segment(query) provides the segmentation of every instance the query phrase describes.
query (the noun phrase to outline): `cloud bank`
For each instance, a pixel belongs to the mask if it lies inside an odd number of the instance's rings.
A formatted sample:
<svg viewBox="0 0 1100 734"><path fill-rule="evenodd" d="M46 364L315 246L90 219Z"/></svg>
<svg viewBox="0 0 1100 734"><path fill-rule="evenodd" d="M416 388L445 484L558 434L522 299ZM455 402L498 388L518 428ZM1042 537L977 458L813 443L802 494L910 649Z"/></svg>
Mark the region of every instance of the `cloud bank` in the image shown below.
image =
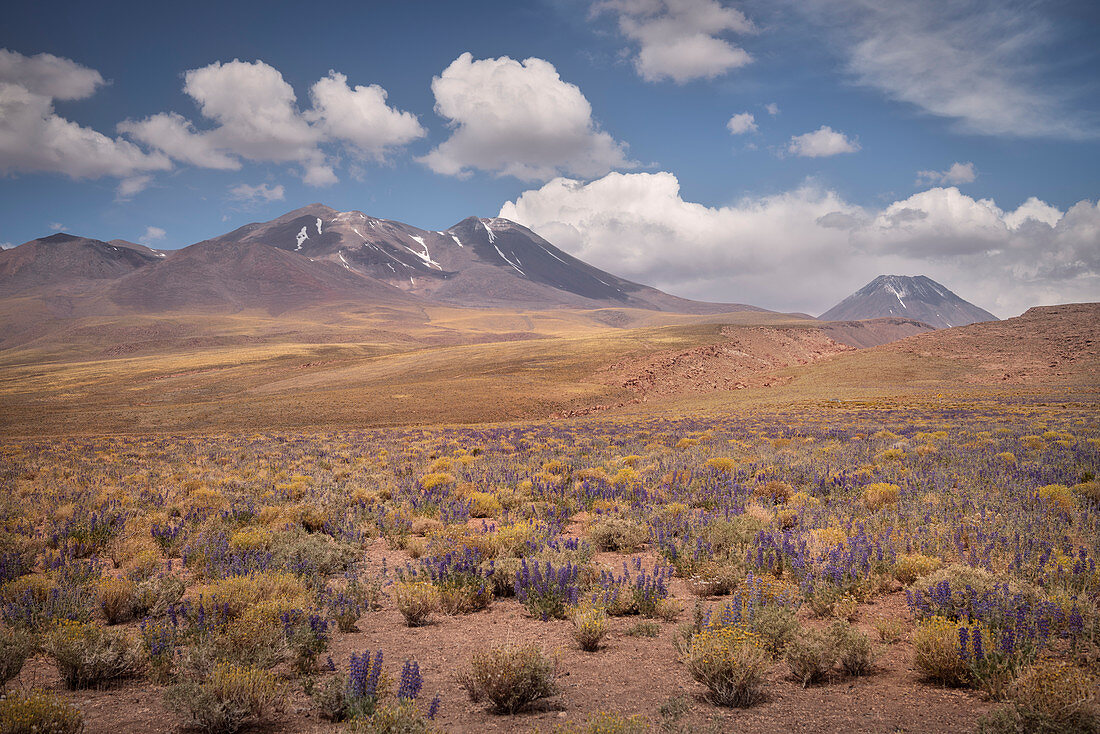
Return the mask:
<svg viewBox="0 0 1100 734"><path fill-rule="evenodd" d="M821 313L881 273L927 275L951 288L962 297L1003 317L1017 315L1032 305L1100 299L1100 204L1083 200L1064 213L1034 198L1012 211L1001 210L992 200L970 198L955 188L932 188L874 211L848 203L836 193L811 183L781 194L745 199L726 206L712 207L682 199L675 175L662 173L613 173L589 183L559 177L504 204L499 215L526 225L575 256L614 273L684 296L708 300L748 303L775 309Z"/></svg>

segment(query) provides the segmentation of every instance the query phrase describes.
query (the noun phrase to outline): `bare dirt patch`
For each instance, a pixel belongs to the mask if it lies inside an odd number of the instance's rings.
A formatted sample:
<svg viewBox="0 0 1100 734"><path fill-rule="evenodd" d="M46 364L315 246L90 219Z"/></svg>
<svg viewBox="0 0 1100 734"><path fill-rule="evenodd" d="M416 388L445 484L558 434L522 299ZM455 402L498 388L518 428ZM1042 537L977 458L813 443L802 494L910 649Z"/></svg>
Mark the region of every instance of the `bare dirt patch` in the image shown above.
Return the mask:
<svg viewBox="0 0 1100 734"><path fill-rule="evenodd" d="M724 327L721 332L726 341L681 351L667 351L618 362L601 369L594 378L601 383L627 389L642 397L663 396L771 386L784 383L791 378L775 374L779 369L808 364L855 349L834 340L817 328Z"/></svg>

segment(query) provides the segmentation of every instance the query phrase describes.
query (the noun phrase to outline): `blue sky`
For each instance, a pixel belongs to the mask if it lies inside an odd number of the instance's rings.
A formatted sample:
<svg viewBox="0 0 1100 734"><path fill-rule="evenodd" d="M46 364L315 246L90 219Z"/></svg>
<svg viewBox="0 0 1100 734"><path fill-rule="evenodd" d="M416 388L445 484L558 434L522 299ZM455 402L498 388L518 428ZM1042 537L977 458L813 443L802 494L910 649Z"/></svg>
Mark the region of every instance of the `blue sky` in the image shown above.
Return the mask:
<svg viewBox="0 0 1100 734"><path fill-rule="evenodd" d="M1100 9L1090 2L904 2L900 0L548 0L537 2L111 3L8 3L0 38L0 243L14 245L58 230L174 249L315 201L440 230L470 215L515 217L562 247L610 271L690 297L743 301L773 308L819 312L885 269L928 274L996 314L1009 317L1036 303L1100 299L1100 173Z"/></svg>

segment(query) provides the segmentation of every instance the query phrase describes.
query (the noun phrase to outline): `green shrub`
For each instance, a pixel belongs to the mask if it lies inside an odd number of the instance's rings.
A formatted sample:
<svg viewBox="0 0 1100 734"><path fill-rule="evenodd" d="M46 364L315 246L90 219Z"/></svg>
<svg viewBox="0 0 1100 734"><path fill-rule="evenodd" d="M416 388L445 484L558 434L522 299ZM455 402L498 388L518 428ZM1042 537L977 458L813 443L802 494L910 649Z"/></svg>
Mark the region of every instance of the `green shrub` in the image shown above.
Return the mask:
<svg viewBox="0 0 1100 734"><path fill-rule="evenodd" d="M763 698L764 676L769 666L770 660L768 653L758 636L738 625L712 630L706 630L692 637L686 655L687 667L694 679L707 687L707 699L720 706L749 707Z"/></svg>
<svg viewBox="0 0 1100 734"><path fill-rule="evenodd" d="M77 734L84 729L83 716L78 709L51 693L40 690L33 690L26 692L17 690L6 693L0 700L0 734Z"/></svg>
<svg viewBox="0 0 1100 734"><path fill-rule="evenodd" d="M98 687L118 681L134 674L138 658L136 647L122 631L104 629L95 623L61 622L45 636L43 648L52 657L66 686L71 689Z"/></svg>
<svg viewBox="0 0 1100 734"><path fill-rule="evenodd" d="M875 656L871 641L868 636L852 627L848 622L837 620L829 629L829 634L835 646L840 665L847 674L855 676L867 675L873 667Z"/></svg>
<svg viewBox="0 0 1100 734"><path fill-rule="evenodd" d="M460 681L473 701L489 700L495 713L513 714L532 702L555 694L558 690L556 682L557 663L533 644L519 646L507 645L477 652L473 655L469 669L462 675Z"/></svg>
<svg viewBox="0 0 1100 734"><path fill-rule="evenodd" d="M784 656L794 678L804 687L824 679L836 664L838 655L836 644L832 636L825 631L816 630L803 633L787 645Z"/></svg>
<svg viewBox="0 0 1100 734"><path fill-rule="evenodd" d="M199 731L208 734L231 734L239 730L247 721L259 719L284 694L274 674L252 668L246 668L227 663L220 663L215 666L206 680L200 683L192 679L185 680L171 687L166 694L166 700L169 706L187 715L190 725Z"/></svg>
<svg viewBox="0 0 1100 734"><path fill-rule="evenodd" d="M582 649L589 652L598 650L601 642L608 630L607 614L603 609L594 607L582 607L574 610L569 616L574 628L573 632L574 638Z"/></svg>

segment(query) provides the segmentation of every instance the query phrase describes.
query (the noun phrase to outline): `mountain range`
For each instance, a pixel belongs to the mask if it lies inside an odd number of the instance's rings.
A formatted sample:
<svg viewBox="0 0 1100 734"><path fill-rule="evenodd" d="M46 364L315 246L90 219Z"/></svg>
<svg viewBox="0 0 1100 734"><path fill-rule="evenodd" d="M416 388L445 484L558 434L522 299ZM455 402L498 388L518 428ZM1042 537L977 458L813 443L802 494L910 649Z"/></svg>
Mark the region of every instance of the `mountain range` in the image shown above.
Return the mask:
<svg viewBox="0 0 1100 734"><path fill-rule="evenodd" d="M764 310L744 304L691 301L615 276L567 254L528 229L507 219L470 217L443 231L424 230L404 223L372 217L358 211L342 212L314 203L267 222L249 224L228 233L178 250L163 252L119 240L107 242L65 234L51 235L0 253L0 294L83 295L86 312L110 312L116 307L149 312L188 309L234 310L260 309L275 313L310 305L348 300L390 303L433 303L464 307L544 309L561 307L590 309L610 306L695 314Z"/></svg>
<svg viewBox="0 0 1100 734"><path fill-rule="evenodd" d="M122 240L102 241L59 232L0 253L0 297L38 298L38 308L58 317L201 311L228 313L253 310L274 314L333 303L418 306L433 305L506 309L627 309L695 315L767 311L742 303L713 303L683 299L598 269L566 253L527 228L507 219L469 217L440 232L350 211L340 212L317 202L266 222L252 223L222 235L173 251L160 251ZM996 318L926 277L881 276L819 317L829 321L887 319L858 337L876 343L931 327L943 328Z"/></svg>

